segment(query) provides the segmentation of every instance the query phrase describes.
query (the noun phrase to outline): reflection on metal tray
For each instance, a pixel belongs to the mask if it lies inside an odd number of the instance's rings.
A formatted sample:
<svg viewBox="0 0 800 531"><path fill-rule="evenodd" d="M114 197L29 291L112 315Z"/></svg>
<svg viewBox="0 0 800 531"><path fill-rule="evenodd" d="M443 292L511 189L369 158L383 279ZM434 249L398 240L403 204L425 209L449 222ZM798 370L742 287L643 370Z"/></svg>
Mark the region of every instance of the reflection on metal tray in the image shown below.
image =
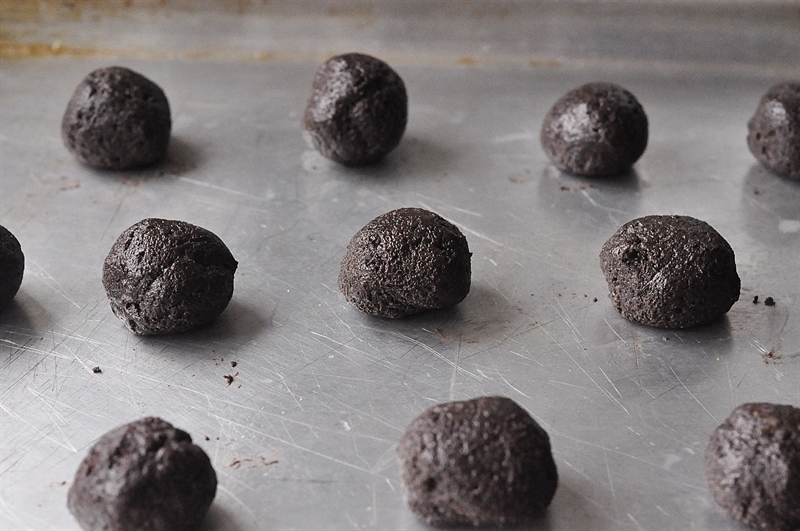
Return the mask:
<svg viewBox="0 0 800 531"><path fill-rule="evenodd" d="M764 90L779 80L799 77L796 4L714 4L426 3L238 3L241 12L215 3L151 2L125 7L85 2L4 2L0 78L0 222L18 236L26 256L26 277L12 307L0 316L0 528L5 529L76 529L66 507L66 491L78 464L98 435L143 415L158 415L191 433L212 459L221 485L208 518L208 529L425 529L404 506L394 447L410 419L435 402L493 394L509 396L526 408L549 433L561 481L552 506L534 529L706 529L737 528L710 499L702 472L702 455L711 432L739 402L762 401L800 404L800 184L770 174L755 163L745 144L746 124ZM621 318L609 302L598 258L600 246L621 224L640 215L687 214L709 222L732 244L742 282L741 299L721 322L695 329L671 331L638 326ZM218 321L206 329L170 337L135 337L112 315L100 281L102 260L121 231L146 216L180 219L209 228L224 240L239 262L233 301ZM370 318L347 304L335 286L340 261L349 238L371 218L402 205L429 208L457 224L470 241L474 284L468 297L456 308L395 321ZM328 162L303 144L299 122L317 63L328 54L356 50L385 57L404 78L410 97L410 122L402 144L379 166L351 170ZM147 75L165 89L173 111L173 136L168 163L142 171L103 173L82 167L68 154L59 137L60 119L72 90L88 71L109 64L124 64ZM640 99L650 119L650 144L630 175L607 179L574 178L554 171L538 145L538 130L546 110L565 91L591 79L623 84ZM754 297L775 299L775 307L752 303Z"/></svg>

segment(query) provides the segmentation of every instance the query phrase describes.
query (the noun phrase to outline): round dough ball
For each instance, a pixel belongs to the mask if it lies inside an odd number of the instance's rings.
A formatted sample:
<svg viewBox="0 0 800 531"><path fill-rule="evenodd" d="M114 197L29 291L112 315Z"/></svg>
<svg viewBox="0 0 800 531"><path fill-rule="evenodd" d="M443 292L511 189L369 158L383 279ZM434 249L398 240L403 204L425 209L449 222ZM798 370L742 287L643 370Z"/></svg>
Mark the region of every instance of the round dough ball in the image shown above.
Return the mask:
<svg viewBox="0 0 800 531"><path fill-rule="evenodd" d="M748 122L748 146L751 152L759 162L774 173L794 179L800 179L800 82L783 82L772 87L761 99L754 115Z"/></svg>
<svg viewBox="0 0 800 531"><path fill-rule="evenodd" d="M140 74L122 67L108 67L94 70L79 84L69 102L62 121L62 136L64 143L80 162L92 167L109 170L123 170L149 165L163 160L166 156L171 130L170 108L166 96L160 87Z"/></svg>
<svg viewBox="0 0 800 531"><path fill-rule="evenodd" d="M213 320L226 308L233 294L234 274L238 264L220 238L206 229L181 221L158 219L145 219L124 231L112 247L103 264L103 284L115 315L121 319L132 332L141 335L165 334L182 332L196 328Z"/></svg>
<svg viewBox="0 0 800 531"><path fill-rule="evenodd" d="M352 304L365 313L381 317L398 318L428 310L452 307L462 301L469 292L471 280L471 256L466 239L456 226L434 213L420 208L401 208L375 218L355 234L347 247L338 278L339 289Z"/></svg>
<svg viewBox="0 0 800 531"><path fill-rule="evenodd" d="M601 267L608 284L612 303L626 319L650 326L673 329L692 327L714 321L724 315L739 298L740 280L736 270L734 253L728 242L707 223L689 216L646 216L626 223L603 245L600 255Z"/></svg>
<svg viewBox="0 0 800 531"><path fill-rule="evenodd" d="M749 403L738 406L724 422L716 429L711 437L705 453L705 473L710 491L717 503L736 519L753 528L786 531L800 530L800 409L792 406L766 403Z"/></svg>
<svg viewBox="0 0 800 531"><path fill-rule="evenodd" d="M494 396L440 404L432 407L413 420L400 440L397 450L408 505L416 515L435 526L452 526L470 524L476 526L502 526L541 515L549 505L557 488L558 476L547 434L524 409L512 400L504 397Z"/></svg>
<svg viewBox="0 0 800 531"><path fill-rule="evenodd" d="M624 173L638 160L645 150L648 139L648 121L643 108L634 95L621 87L610 83L592 82L583 85L565 94L552 107L544 118L540 134L541 144L547 156L559 170L581 176L608 176Z"/></svg>
<svg viewBox="0 0 800 531"><path fill-rule="evenodd" d="M304 137L309 145L327 158L347 166L359 166L377 162L398 145L404 133L407 121L408 104L405 86L399 75L382 60L363 54L351 53L331 58L317 70L311 94L303 118Z"/></svg>
<svg viewBox="0 0 800 531"><path fill-rule="evenodd" d="M116 428L103 435L91 448L79 467L68 493L68 508L83 529L88 530L142 531L192 531L198 529L215 496L217 484L216 474L206 453L193 443L190 435L159 418L149 417Z"/></svg>
<svg viewBox="0 0 800 531"><path fill-rule="evenodd" d="M24 256L19 242L13 234L4 227L0 225L0 310L7 306L17 293L22 281L24 269Z"/></svg>

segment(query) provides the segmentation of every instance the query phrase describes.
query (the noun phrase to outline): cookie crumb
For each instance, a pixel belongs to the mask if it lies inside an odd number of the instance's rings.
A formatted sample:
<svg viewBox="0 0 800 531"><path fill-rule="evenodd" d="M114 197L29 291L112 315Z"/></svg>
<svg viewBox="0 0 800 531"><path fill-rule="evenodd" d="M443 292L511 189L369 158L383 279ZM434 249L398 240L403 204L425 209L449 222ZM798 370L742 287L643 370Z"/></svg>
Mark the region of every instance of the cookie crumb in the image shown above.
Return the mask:
<svg viewBox="0 0 800 531"><path fill-rule="evenodd" d="M236 361L231 361L230 364L232 368L236 367L238 364L238 362Z"/></svg>
<svg viewBox="0 0 800 531"><path fill-rule="evenodd" d="M233 383L234 379L234 376L232 375L224 375L223 378L227 381L227 385L229 386Z"/></svg>
<svg viewBox="0 0 800 531"><path fill-rule="evenodd" d="M758 304L759 300L759 298L757 294L756 296L754 296L753 300L753 304Z"/></svg>
<svg viewBox="0 0 800 531"><path fill-rule="evenodd" d="M764 304L767 306L775 306L775 302L773 298L772 297L768 297L764 300Z"/></svg>
<svg viewBox="0 0 800 531"><path fill-rule="evenodd" d="M95 374L103 373L100 367L98 366L96 366L92 368L92 372Z"/></svg>

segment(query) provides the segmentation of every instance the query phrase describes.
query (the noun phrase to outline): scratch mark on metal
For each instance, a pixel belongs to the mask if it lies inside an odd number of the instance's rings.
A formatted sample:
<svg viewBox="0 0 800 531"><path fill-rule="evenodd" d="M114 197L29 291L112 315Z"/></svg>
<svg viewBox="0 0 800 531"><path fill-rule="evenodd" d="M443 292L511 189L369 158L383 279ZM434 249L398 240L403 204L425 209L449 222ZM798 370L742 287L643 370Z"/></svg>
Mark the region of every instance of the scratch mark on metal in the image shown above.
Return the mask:
<svg viewBox="0 0 800 531"><path fill-rule="evenodd" d="M458 212L477 217L483 218L485 216L480 213L464 209L448 203L441 202L434 198L420 194L419 195L440 203L444 207ZM419 204L425 209L433 211L433 208L420 201Z"/></svg>
<svg viewBox="0 0 800 531"><path fill-rule="evenodd" d="M608 326L614 333L622 342L624 344L628 347L628 344L622 337L613 327L607 320L605 317L604 320Z"/></svg>
<svg viewBox="0 0 800 531"><path fill-rule="evenodd" d="M600 204L591 197L585 189L580 190L582 195L588 200L590 204L600 209L610 213L629 214L626 211L604 206ZM612 221L617 221L615 217L611 216Z"/></svg>
<svg viewBox="0 0 800 531"><path fill-rule="evenodd" d="M238 497L231 491L227 489L222 484L218 485L218 489L224 493L229 496L238 504L246 510L254 518L255 514L250 507L246 504Z"/></svg>
<svg viewBox="0 0 800 531"><path fill-rule="evenodd" d="M49 440L61 447L77 454L77 449L66 439L66 444L59 441L32 424L20 415L10 410L0 402L0 408L8 414L24 423L39 434L44 438Z"/></svg>
<svg viewBox="0 0 800 531"><path fill-rule="evenodd" d="M458 365L431 347L425 344L420 341L401 333L392 331L390 334L405 340L430 352L463 374L465 374L479 381L482 379L473 373L457 366Z"/></svg>
<svg viewBox="0 0 800 531"><path fill-rule="evenodd" d="M26 261L34 266L41 272L40 276L45 282L49 286L77 308L81 310L81 306L71 297L69 295L55 278L37 263L31 259L26 258Z"/></svg>
<svg viewBox="0 0 800 531"><path fill-rule="evenodd" d="M634 517L634 516L629 513L627 513L628 518L635 524L638 530L643 531L644 531L644 529Z"/></svg>
<svg viewBox="0 0 800 531"><path fill-rule="evenodd" d="M217 191L219 191L234 195L250 198L258 198L249 193L241 192L241 191L212 184L200 181L182 176L178 176L177 179L184 182L198 186L208 188Z"/></svg>
<svg viewBox="0 0 800 531"><path fill-rule="evenodd" d="M454 361L453 368L450 385L449 396L449 401L454 401L454 390L456 379L458 367L460 353L462 342L462 334L459 334L459 338Z"/></svg>
<svg viewBox="0 0 800 531"><path fill-rule="evenodd" d="M584 374L601 392L603 394L629 415L631 414L620 401L604 388L584 369L582 365L578 363L569 351L565 348L557 341L553 337L547 329L542 328L554 344L558 346Z"/></svg>
<svg viewBox="0 0 800 531"><path fill-rule="evenodd" d="M670 370L681 385L689 394L701 407L710 417L714 420L715 424L719 424L719 422L716 418L699 400L688 388L682 381L675 372L673 368L670 365Z"/></svg>
<svg viewBox="0 0 800 531"><path fill-rule="evenodd" d="M664 470L660 464L652 463L634 455L606 446L564 434L555 429L551 426L544 427L547 431L555 437L560 437L577 443L586 445L610 453L625 457L654 468L658 469L659 474L665 479L683 487L690 488L703 493L707 493L707 487L677 480L667 476L675 476L681 478L687 478L676 471L668 470Z"/></svg>
<svg viewBox="0 0 800 531"><path fill-rule="evenodd" d="M289 387L284 376L277 372L276 374L292 398L301 410L301 411L305 411L302 405L295 395Z"/></svg>
<svg viewBox="0 0 800 531"><path fill-rule="evenodd" d="M300 445L293 441L286 440L279 437L240 423L235 422L229 418L223 417L219 417L220 419L235 425L244 430L246 430L275 441L285 444L302 451L316 456L356 470L362 472L372 475L377 475L368 469L332 456L328 455Z"/></svg>
<svg viewBox="0 0 800 531"><path fill-rule="evenodd" d="M496 370L497 373L500 378L512 389L523 396L527 398L531 398L530 396L524 393L520 390L508 382L508 380L498 371L500 370Z"/></svg>

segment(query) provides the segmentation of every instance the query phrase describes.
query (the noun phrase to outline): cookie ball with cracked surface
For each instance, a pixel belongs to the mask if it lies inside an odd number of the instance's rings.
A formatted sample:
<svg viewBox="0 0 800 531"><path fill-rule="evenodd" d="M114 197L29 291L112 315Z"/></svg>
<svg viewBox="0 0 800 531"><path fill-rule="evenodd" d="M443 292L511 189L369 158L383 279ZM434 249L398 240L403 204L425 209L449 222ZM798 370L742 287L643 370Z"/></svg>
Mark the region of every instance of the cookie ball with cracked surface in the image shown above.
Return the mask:
<svg viewBox="0 0 800 531"><path fill-rule="evenodd" d="M9 304L19 290L23 277L25 261L23 252L18 240L9 230L0 225L0 311Z"/></svg>
<svg viewBox="0 0 800 531"><path fill-rule="evenodd" d="M748 122L748 146L751 152L760 163L774 173L793 179L800 179L800 82L782 82L771 87L761 99L754 115Z"/></svg>
<svg viewBox="0 0 800 531"><path fill-rule="evenodd" d="M153 82L140 74L126 68L113 66L94 70L79 84L68 104L62 120L61 132L64 143L80 162L95 168L109 170L123 170L150 165L160 161L166 157L171 131L171 119L169 103L162 89Z"/></svg>
<svg viewBox="0 0 800 531"><path fill-rule="evenodd" d="M91 448L79 467L68 493L68 508L84 530L146 531L192 531L198 529L215 496L217 484L216 474L206 453L193 442L189 434L156 417L148 417L118 427L101 436Z"/></svg>
<svg viewBox="0 0 800 531"><path fill-rule="evenodd" d="M736 269L734 252L726 240L706 222L687 216L646 216L626 223L603 245L600 255L601 267L607 281L612 302L622 316L629 320L654 327L674 329L693 327L714 321L723 316L739 298L740 282Z"/></svg>
<svg viewBox="0 0 800 531"><path fill-rule="evenodd" d="M716 429L711 437L705 453L705 473L709 488L716 502L734 518L753 528L783 531L795 531L800 529L800 409L792 406L767 403L748 403L738 406L724 422Z"/></svg>
<svg viewBox="0 0 800 531"><path fill-rule="evenodd" d="M471 281L471 255L466 238L457 227L437 214L421 208L400 208L375 218L355 234L349 243L340 270L338 286L349 302L365 313L381 317L398 318L424 311L451 307L462 301L469 292Z"/></svg>
<svg viewBox="0 0 800 531"><path fill-rule="evenodd" d="M611 83L594 82L583 85L567 93L556 102L545 116L540 133L540 142L545 153L559 170L581 176L610 176L626 172L643 155L648 139L648 120L643 108L635 96L622 87Z"/></svg>
<svg viewBox="0 0 800 531"><path fill-rule="evenodd" d="M398 444L397 450L407 503L413 512L428 523L437 526L471 525L478 526L499 526L513 524L542 514L553 499L558 483L557 469L553 459L548 435L525 410L508 397L491 396L439 404L428 409L411 422Z"/></svg>
<svg viewBox="0 0 800 531"><path fill-rule="evenodd" d="M121 233L104 261L102 279L112 310L132 332L141 335L152 335L184 332L208 323L220 315L227 306L233 294L234 275L238 264L220 238L206 229L181 221L150 218L137 223Z"/></svg>
<svg viewBox="0 0 800 531"><path fill-rule="evenodd" d="M327 158L347 166L359 166L374 163L380 160L398 145L404 133L407 122L408 103L405 85L399 75L388 65L379 59L363 54L351 53L330 58L317 70L303 119L303 135L309 145Z"/></svg>

